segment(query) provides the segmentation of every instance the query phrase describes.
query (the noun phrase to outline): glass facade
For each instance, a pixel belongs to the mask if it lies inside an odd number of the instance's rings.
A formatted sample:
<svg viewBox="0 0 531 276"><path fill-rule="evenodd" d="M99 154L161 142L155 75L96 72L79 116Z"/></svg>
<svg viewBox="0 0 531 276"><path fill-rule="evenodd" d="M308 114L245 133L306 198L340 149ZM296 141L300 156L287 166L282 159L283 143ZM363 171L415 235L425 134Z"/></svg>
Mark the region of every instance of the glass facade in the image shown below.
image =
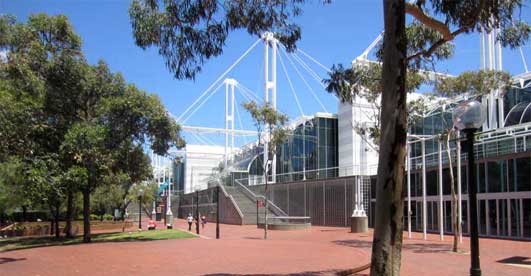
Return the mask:
<svg viewBox="0 0 531 276"><path fill-rule="evenodd" d="M173 167L173 171L174 181L170 181L174 186L173 185L172 190L177 191L183 191L185 183L184 179L185 173L185 163L183 162L174 162Z"/></svg>
<svg viewBox="0 0 531 276"><path fill-rule="evenodd" d="M312 118L304 121L295 126L291 133L283 144L277 147L276 156L276 182L284 182L295 181L305 179L317 179L335 177L338 175L338 147L337 143L338 139L338 122L336 117L328 114L317 114ZM261 146L253 146L236 156L233 163L231 164L232 170L243 171L247 171L250 178L254 179L263 175L263 150Z"/></svg>
<svg viewBox="0 0 531 276"><path fill-rule="evenodd" d="M523 89L510 88L504 96L504 108L505 128L493 130L483 134L479 133L475 146L476 158L476 184L478 193L478 218L479 234L485 236L531 239L531 124L531 86ZM442 226L445 233L453 233L452 214L453 207L451 193L450 169L444 140L441 146L442 150L442 170L439 169L439 143L437 137L425 141L425 149L424 164L422 160L422 146L420 141L411 145L411 165L410 178L411 200L411 223L413 231L423 231L424 224L423 209L425 199L427 216L425 224L428 232L439 232ZM413 125L410 130L412 134L432 136L443 133L452 124L451 115L452 106L446 106L444 112L442 107L434 110ZM469 171L465 150L461 146L461 186L462 200L461 209L463 234L467 234L469 227L469 212L467 175ZM456 141L450 142L454 180L454 187L457 187L456 148L457 144ZM425 166L426 178L426 198L423 198L423 166ZM443 212L443 224L440 226L439 217L441 207ZM404 213L404 222L407 226L407 207ZM441 176L442 172L442 191L439 191ZM531 84L531 80L526 80L523 86ZM442 205L439 200L440 192L443 196Z"/></svg>
<svg viewBox="0 0 531 276"><path fill-rule="evenodd" d="M290 181L302 179L302 175L293 174L293 173L307 171L306 178L310 179L330 177L330 173L323 175L320 171L331 168L336 168L338 163L337 142L337 118L319 117L317 116L312 119L304 122L300 124L294 129L292 134L285 143L278 147L277 152L277 173L281 178L283 174L291 177L286 181Z"/></svg>
<svg viewBox="0 0 531 276"><path fill-rule="evenodd" d="M278 147L277 152L277 181L282 182L298 180L303 179L302 171L306 171L306 179L327 178L337 176L337 172L338 160L338 148L337 144L338 138L338 129L337 118L315 116L315 117L296 126L292 133L286 142Z"/></svg>

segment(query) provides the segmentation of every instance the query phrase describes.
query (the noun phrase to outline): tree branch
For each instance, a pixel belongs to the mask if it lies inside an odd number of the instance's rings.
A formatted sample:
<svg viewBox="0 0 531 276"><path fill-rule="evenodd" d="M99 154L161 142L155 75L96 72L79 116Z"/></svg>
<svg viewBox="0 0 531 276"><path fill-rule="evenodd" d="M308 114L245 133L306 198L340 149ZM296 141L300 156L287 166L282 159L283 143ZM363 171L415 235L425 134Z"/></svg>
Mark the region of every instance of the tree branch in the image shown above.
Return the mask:
<svg viewBox="0 0 531 276"><path fill-rule="evenodd" d="M442 22L428 15L422 11L419 7L415 5L410 3L406 3L406 8L405 10L407 14L409 14L428 27L438 31L442 34L443 38L448 41L454 38L448 26Z"/></svg>
<svg viewBox="0 0 531 276"><path fill-rule="evenodd" d="M468 28L464 27L462 27L457 30L451 33L450 39L442 38L438 41L433 44L426 50L420 51L410 56L408 56L406 60L409 62L410 60L418 58L422 56L423 57L427 58L431 56L437 49L445 43L452 40L458 35L468 30Z"/></svg>

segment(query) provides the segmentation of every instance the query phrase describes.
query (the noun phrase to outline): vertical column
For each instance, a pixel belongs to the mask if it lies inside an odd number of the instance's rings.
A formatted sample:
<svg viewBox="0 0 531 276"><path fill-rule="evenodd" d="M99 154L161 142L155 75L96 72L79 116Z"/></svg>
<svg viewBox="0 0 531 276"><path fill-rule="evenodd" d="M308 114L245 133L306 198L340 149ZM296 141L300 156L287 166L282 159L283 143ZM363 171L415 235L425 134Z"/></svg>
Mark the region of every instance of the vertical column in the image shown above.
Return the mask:
<svg viewBox="0 0 531 276"><path fill-rule="evenodd" d="M495 43L496 33L496 29L494 29L488 33L488 70L496 70L495 46L496 42ZM488 101L488 126L490 130L496 128L496 120L497 122L496 113L496 103L495 90L491 90L489 94Z"/></svg>
<svg viewBox="0 0 531 276"><path fill-rule="evenodd" d="M462 188L461 167L461 151L460 132L457 132L456 152L457 158L457 179L458 201L457 207L456 205L458 212L458 218L457 218L459 226L459 239L461 244L462 242ZM457 229L453 230L457 232Z"/></svg>
<svg viewBox="0 0 531 276"><path fill-rule="evenodd" d="M422 164L422 209L423 231L423 237L425 241L427 238L427 211L426 190L426 163L425 154L426 156L425 147L425 141L423 138L421 141Z"/></svg>
<svg viewBox="0 0 531 276"><path fill-rule="evenodd" d="M276 110L276 62L277 46L277 42L272 33L266 32L261 36L264 41L264 97L265 103L270 103L272 108ZM272 156L271 168L272 182L276 182L276 155ZM269 159L268 152L268 143L267 139L271 137L265 137L264 142L264 161L266 165ZM271 59L272 66L271 70L271 74L272 80L269 79L269 44L271 43L272 52ZM269 98L269 92L271 89L271 104ZM266 175L267 178L267 172Z"/></svg>
<svg viewBox="0 0 531 276"><path fill-rule="evenodd" d="M438 144L438 158L439 180L438 178L439 186L438 192L439 200L439 223L438 221L439 227L440 239L444 241L444 214L443 210L444 206L443 197L443 178L442 157L442 145L441 141L443 137L439 135Z"/></svg>
<svg viewBox="0 0 531 276"><path fill-rule="evenodd" d="M275 111L277 109L276 98L276 68L277 46L277 42L275 38L274 38L272 34L271 33L269 38L271 42L272 46L271 65L272 63L271 74L271 84L270 82L272 97L272 106ZM272 182L275 183L276 181L276 170L277 160L276 155L275 153L272 157Z"/></svg>
<svg viewBox="0 0 531 276"><path fill-rule="evenodd" d="M272 101L272 105L273 109L277 110L277 100L276 96L277 88L277 74L276 70L277 64L276 60L277 54L277 41L271 34L270 40L272 49L271 62L271 85Z"/></svg>
<svg viewBox="0 0 531 276"><path fill-rule="evenodd" d="M407 166L407 210L408 230L408 238L411 238L411 144L407 143L406 145L407 151L406 168Z"/></svg>
<svg viewBox="0 0 531 276"><path fill-rule="evenodd" d="M228 83L226 79L225 82L225 145L224 164L225 168L227 167L228 157L228 134L229 130L228 127L229 117L228 113L229 111L228 102L229 94L228 87Z"/></svg>
<svg viewBox="0 0 531 276"><path fill-rule="evenodd" d="M264 41L264 104L270 103L269 102L269 48L267 36L268 33L264 33L263 37ZM264 139L263 160L263 164L265 172L264 174L267 179L268 176L268 168L267 164L269 159L268 152L268 139L270 138L265 135L262 135L262 139ZM265 183L265 178L264 181Z"/></svg>
<svg viewBox="0 0 531 276"><path fill-rule="evenodd" d="M230 81L231 91L231 110L230 114L231 124L231 149L230 154L232 155L234 152L234 121L235 115L234 117L235 107L235 80L231 79Z"/></svg>
<svg viewBox="0 0 531 276"><path fill-rule="evenodd" d="M500 128L504 127L504 102L503 91L500 89L498 89L498 94L497 92L498 100L498 125ZM502 48L501 43L498 39L496 43L497 55L497 70L501 71L503 70L502 55ZM500 32L500 29L497 29L498 32Z"/></svg>
<svg viewBox="0 0 531 276"><path fill-rule="evenodd" d="M269 48L267 36L268 32L263 35L264 43L264 99L265 103L269 103Z"/></svg>

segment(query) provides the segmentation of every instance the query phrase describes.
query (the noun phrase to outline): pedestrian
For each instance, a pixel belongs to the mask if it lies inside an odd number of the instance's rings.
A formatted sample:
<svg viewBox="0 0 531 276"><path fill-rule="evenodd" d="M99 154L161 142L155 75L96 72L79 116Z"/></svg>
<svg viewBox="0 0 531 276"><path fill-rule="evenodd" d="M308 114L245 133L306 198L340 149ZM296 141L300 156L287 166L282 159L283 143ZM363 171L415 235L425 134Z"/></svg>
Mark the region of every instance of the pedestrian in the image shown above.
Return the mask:
<svg viewBox="0 0 531 276"><path fill-rule="evenodd" d="M191 213L190 212L187 218L188 225L189 227L188 231L191 231L192 224L194 220L194 219Z"/></svg>
<svg viewBox="0 0 531 276"><path fill-rule="evenodd" d="M201 222L202 228L203 230L206 223L207 223L206 218L203 214L201 217Z"/></svg>

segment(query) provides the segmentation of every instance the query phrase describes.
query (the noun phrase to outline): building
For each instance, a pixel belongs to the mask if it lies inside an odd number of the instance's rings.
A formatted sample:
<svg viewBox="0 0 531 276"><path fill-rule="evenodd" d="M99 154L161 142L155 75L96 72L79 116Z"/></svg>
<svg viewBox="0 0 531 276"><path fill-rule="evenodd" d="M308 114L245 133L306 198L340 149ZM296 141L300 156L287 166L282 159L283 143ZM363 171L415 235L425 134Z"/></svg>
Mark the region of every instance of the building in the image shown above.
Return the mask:
<svg viewBox="0 0 531 276"><path fill-rule="evenodd" d="M475 151L477 155L476 165L478 200L479 233L483 236L531 239L531 73L514 77L514 85L507 91L495 99L497 103L491 113L495 113L499 116L491 116L497 121L491 121L480 130L476 138ZM409 138L407 183L409 188L406 194L410 194L410 199L406 198L404 213L406 228L411 227L412 231L422 231L444 233L453 233L450 175L450 169L445 140L440 141L437 135L445 132L448 127L452 125L451 116L453 108L463 99L451 99L447 105L434 107L424 118L411 127L411 133ZM468 197L467 195L468 185L466 176L468 172L466 153L462 150L458 141L450 141L450 149L455 186L462 188L455 192L461 195L461 217L463 233L468 233L469 225ZM374 208L375 201L373 193L372 205ZM408 213L408 202L411 206Z"/></svg>
<svg viewBox="0 0 531 276"><path fill-rule="evenodd" d="M357 175L372 175L376 173L375 169L377 168L378 158L378 154L376 147L368 136L362 133L358 130L374 124L374 117L377 116L376 108L360 97L354 97L354 104L343 103L339 101L338 108L338 163L340 176Z"/></svg>
<svg viewBox="0 0 531 276"><path fill-rule="evenodd" d="M184 193L189 193L193 192L197 189L202 190L208 188L208 180L211 176L214 170L218 169L225 155L225 148L220 146L194 145L186 145L183 156L182 161L184 164Z"/></svg>
<svg viewBox="0 0 531 276"><path fill-rule="evenodd" d="M335 177L339 176L338 159L338 123L337 116L329 113L317 113L312 116L305 116L298 119L291 123L289 127L290 132L284 144L277 146L276 157L275 174L269 173L269 181L277 183L309 179L315 179ZM237 180L240 184L247 185L255 185L264 183L263 174L263 147L254 143L243 148L239 153L232 157L227 168L232 175L229 182Z"/></svg>

